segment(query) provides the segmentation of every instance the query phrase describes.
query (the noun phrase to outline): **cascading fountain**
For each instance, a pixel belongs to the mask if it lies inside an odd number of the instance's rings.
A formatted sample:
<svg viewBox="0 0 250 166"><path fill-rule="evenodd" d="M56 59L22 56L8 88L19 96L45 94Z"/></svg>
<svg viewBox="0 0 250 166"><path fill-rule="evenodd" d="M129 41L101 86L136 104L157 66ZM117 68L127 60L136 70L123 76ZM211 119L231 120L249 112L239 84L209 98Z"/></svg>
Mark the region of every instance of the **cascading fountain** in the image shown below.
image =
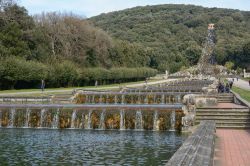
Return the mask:
<svg viewBox="0 0 250 166"><path fill-rule="evenodd" d="M174 110L171 112L170 123L171 123L170 126L170 130L168 131L175 131L175 126L176 118L176 114Z"/></svg>
<svg viewBox="0 0 250 166"><path fill-rule="evenodd" d="M125 130L126 129L125 126L125 114L124 110L120 110L120 130Z"/></svg>
<svg viewBox="0 0 250 166"><path fill-rule="evenodd" d="M137 110L136 112L135 123L135 130L143 130L143 122L142 111L141 110Z"/></svg>
<svg viewBox="0 0 250 166"><path fill-rule="evenodd" d="M92 129L92 124L91 126L92 122L91 116L92 114L92 110L89 110L87 118L87 125L86 129Z"/></svg>
<svg viewBox="0 0 250 166"><path fill-rule="evenodd" d="M71 118L71 128L74 129L75 127L75 122L77 110L73 110Z"/></svg>
<svg viewBox="0 0 250 166"><path fill-rule="evenodd" d="M15 118L16 110L15 108L11 108L10 116L9 121L8 128L13 128L14 126L14 122Z"/></svg>
<svg viewBox="0 0 250 166"><path fill-rule="evenodd" d="M1 121L2 117L2 111L0 109L0 129L2 126L2 119Z"/></svg>
<svg viewBox="0 0 250 166"><path fill-rule="evenodd" d="M31 111L28 107L26 110L25 119L25 123L24 128L28 128L29 127L30 115Z"/></svg>
<svg viewBox="0 0 250 166"><path fill-rule="evenodd" d="M153 129L154 131L158 131L159 129L158 117L159 115L158 116L158 111L154 111L153 124Z"/></svg>
<svg viewBox="0 0 250 166"><path fill-rule="evenodd" d="M40 126L38 127L42 128L43 126L44 121L46 112L47 112L47 109L43 108L41 111L40 118Z"/></svg>
<svg viewBox="0 0 250 166"><path fill-rule="evenodd" d="M100 120L99 129L104 130L105 128L105 114L106 110L104 108L104 111L103 109L100 117Z"/></svg>
<svg viewBox="0 0 250 166"><path fill-rule="evenodd" d="M56 114L54 114L52 125L53 130L54 129L57 129L59 125L59 118L60 110L58 107Z"/></svg>

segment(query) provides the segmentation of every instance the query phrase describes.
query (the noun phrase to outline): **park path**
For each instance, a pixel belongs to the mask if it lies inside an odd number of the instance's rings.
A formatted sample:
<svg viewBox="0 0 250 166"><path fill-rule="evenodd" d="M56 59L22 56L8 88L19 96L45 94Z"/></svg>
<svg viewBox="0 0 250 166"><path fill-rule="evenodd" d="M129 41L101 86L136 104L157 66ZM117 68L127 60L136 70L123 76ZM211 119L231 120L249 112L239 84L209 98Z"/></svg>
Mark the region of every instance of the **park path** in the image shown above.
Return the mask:
<svg viewBox="0 0 250 166"><path fill-rule="evenodd" d="M93 90L101 90L105 89L109 90L121 88L120 87L119 85L115 85L113 86L105 87L99 86L101 87L85 88L84 87L80 88L65 89L59 90L61 89L55 90L46 90L42 93L62 93L72 92L72 90L76 89ZM0 96L17 95L23 95L36 94L41 93L43 92L36 90L35 91L23 92L12 92L0 93ZM177 79L166 79L157 81L149 82L148 81L147 85L151 85L164 83L169 82L176 80ZM133 83L135 84L122 85L122 87L139 87L144 86L147 84L145 83Z"/></svg>
<svg viewBox="0 0 250 166"><path fill-rule="evenodd" d="M215 144L215 148L214 165L217 166L250 166L250 130L243 130L223 129L216 129L216 136L217 136Z"/></svg>
<svg viewBox="0 0 250 166"><path fill-rule="evenodd" d="M240 88L247 90L249 90L250 92L250 87L249 82L246 81L241 79L238 79L238 82L237 79L234 78L234 84L233 85ZM230 80L232 79L227 79Z"/></svg>

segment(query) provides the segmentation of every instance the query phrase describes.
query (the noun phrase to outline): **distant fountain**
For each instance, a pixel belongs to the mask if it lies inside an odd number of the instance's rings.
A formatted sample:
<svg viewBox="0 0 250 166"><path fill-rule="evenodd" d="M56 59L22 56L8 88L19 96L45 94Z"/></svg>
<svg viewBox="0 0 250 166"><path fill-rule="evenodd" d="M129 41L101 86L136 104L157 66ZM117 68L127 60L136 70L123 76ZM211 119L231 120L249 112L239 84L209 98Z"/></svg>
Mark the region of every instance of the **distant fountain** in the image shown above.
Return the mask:
<svg viewBox="0 0 250 166"><path fill-rule="evenodd" d="M202 51L202 54L198 64L198 69L201 74L210 75L214 73L213 68L214 63L215 65L214 47L215 49L216 38L214 24L209 24L208 27L208 33L204 47Z"/></svg>
<svg viewBox="0 0 250 166"><path fill-rule="evenodd" d="M158 111L154 111L153 124L153 129L154 131L158 131L159 129L158 116Z"/></svg>
<svg viewBox="0 0 250 166"><path fill-rule="evenodd" d="M28 107L26 110L25 121L25 123L24 128L28 128L29 127L30 115L31 111Z"/></svg>
<svg viewBox="0 0 250 166"><path fill-rule="evenodd" d="M13 128L14 126L14 122L15 118L16 110L15 108L11 108L10 116L9 121L8 128Z"/></svg>
<svg viewBox="0 0 250 166"><path fill-rule="evenodd" d="M71 128L75 128L75 122L77 110L73 110L71 118Z"/></svg>
<svg viewBox="0 0 250 166"><path fill-rule="evenodd" d="M172 111L170 117L171 115L170 120L170 130L168 131L175 131L175 126L176 118L176 114L174 110Z"/></svg>
<svg viewBox="0 0 250 166"><path fill-rule="evenodd" d="M87 118L88 122L87 120L87 125L86 129L92 129L92 124L91 126L92 121L91 117L92 113L92 110L89 110Z"/></svg>
<svg viewBox="0 0 250 166"><path fill-rule="evenodd" d="M52 127L53 129L57 129L59 125L59 118L60 110L58 107L56 114L55 113L53 119L52 123Z"/></svg>
<svg viewBox="0 0 250 166"><path fill-rule="evenodd" d="M120 130L125 130L126 129L125 126L125 114L124 110L120 110Z"/></svg>
<svg viewBox="0 0 250 166"><path fill-rule="evenodd" d="M136 111L135 124L135 130L143 130L143 119L141 110L137 110L139 111Z"/></svg>
<svg viewBox="0 0 250 166"><path fill-rule="evenodd" d="M105 114L106 110L104 109L101 114L100 119L99 129L104 130L105 128Z"/></svg>
<svg viewBox="0 0 250 166"><path fill-rule="evenodd" d="M40 126L38 127L42 128L43 126L44 121L46 112L47 112L47 109L43 109L41 110L40 119Z"/></svg>

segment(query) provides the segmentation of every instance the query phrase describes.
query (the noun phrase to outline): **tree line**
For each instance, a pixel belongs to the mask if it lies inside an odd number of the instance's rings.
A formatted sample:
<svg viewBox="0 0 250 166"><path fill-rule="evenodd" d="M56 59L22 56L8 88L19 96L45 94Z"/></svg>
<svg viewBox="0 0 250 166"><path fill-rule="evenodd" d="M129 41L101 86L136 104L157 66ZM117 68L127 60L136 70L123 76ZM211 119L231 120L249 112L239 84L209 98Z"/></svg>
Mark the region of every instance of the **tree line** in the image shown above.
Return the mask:
<svg viewBox="0 0 250 166"><path fill-rule="evenodd" d="M0 0L0 89L21 88L34 88L39 86L41 79L45 79L47 87L63 87L74 86L93 85L96 80L101 84L129 81L141 80L156 74L158 71L149 67L151 50L145 49L142 45L117 39L114 39L101 29L96 27L89 21L79 16L69 13L60 13L56 12L48 13L43 13L34 16L30 16L25 8L20 6L13 0Z"/></svg>

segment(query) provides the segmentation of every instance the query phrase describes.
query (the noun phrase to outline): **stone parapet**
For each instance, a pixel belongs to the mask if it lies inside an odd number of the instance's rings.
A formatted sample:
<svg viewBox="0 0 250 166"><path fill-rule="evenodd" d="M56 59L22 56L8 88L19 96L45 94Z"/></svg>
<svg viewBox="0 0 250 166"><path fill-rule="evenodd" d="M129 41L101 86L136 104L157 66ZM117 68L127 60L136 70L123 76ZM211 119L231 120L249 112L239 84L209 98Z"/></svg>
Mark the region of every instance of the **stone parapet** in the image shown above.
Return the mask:
<svg viewBox="0 0 250 166"><path fill-rule="evenodd" d="M216 126L214 121L202 121L199 126L194 132L192 135L187 138L187 139L174 155L171 158L166 165L167 166L180 166L184 165L201 166L212 166L213 164L214 144L215 138L215 134Z"/></svg>

